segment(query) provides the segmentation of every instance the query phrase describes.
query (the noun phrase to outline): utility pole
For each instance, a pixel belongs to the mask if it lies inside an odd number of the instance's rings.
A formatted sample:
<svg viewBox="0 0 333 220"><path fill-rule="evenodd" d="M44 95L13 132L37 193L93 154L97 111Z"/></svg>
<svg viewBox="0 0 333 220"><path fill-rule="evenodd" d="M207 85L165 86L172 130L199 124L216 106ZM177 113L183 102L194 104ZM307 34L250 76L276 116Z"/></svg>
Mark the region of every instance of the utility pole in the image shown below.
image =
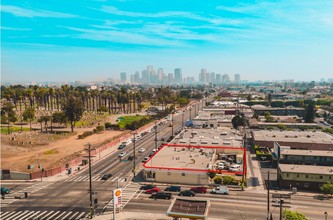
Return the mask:
<svg viewBox="0 0 333 220"><path fill-rule="evenodd" d="M280 199L280 220L283 220L282 208L283 206L284 200L282 199Z"/></svg>
<svg viewBox="0 0 333 220"><path fill-rule="evenodd" d="M171 125L172 131L172 138L174 135L174 123L173 125L174 121L173 119L174 117L174 113L172 110L171 115L171 123L172 127Z"/></svg>
<svg viewBox="0 0 333 220"><path fill-rule="evenodd" d="M182 124L181 129L185 128L184 127L184 110L182 113Z"/></svg>
<svg viewBox="0 0 333 220"><path fill-rule="evenodd" d="M191 115L192 107L190 105L190 111L189 118L190 122L192 118L191 119Z"/></svg>
<svg viewBox="0 0 333 220"><path fill-rule="evenodd" d="M270 190L269 184L270 182L270 173L268 170L268 179L266 187L267 187L267 219L270 220L270 194L269 196Z"/></svg>
<svg viewBox="0 0 333 220"><path fill-rule="evenodd" d="M94 215L93 196L92 198L93 193L92 188L92 183L91 166L91 144L89 143L87 144L88 148L89 149L84 149L88 151L88 155L89 169L89 187L90 209L90 218L92 219Z"/></svg>
<svg viewBox="0 0 333 220"><path fill-rule="evenodd" d="M133 135L133 157L134 155L133 164L133 168L132 172L134 177L133 178L137 177L136 176L135 172L136 164L136 145L135 136L137 133L135 129L132 133Z"/></svg>
<svg viewBox="0 0 333 220"><path fill-rule="evenodd" d="M155 149L157 152L157 141L158 143L157 134L157 121L155 121L155 126L154 127L155 133L155 137L154 142L155 140Z"/></svg>

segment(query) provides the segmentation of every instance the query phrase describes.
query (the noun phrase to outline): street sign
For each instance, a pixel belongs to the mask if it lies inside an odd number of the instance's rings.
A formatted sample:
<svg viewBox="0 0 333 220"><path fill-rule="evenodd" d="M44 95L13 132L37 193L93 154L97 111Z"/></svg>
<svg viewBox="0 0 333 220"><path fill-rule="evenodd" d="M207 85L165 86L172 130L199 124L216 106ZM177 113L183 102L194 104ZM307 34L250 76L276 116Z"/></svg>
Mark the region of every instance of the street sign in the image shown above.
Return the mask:
<svg viewBox="0 0 333 220"><path fill-rule="evenodd" d="M291 197L291 195L289 194L272 194L272 198L281 198L290 199Z"/></svg>
<svg viewBox="0 0 333 220"><path fill-rule="evenodd" d="M122 203L121 197L122 193L122 189L120 188L113 190L113 201L114 209L120 207L121 207Z"/></svg>

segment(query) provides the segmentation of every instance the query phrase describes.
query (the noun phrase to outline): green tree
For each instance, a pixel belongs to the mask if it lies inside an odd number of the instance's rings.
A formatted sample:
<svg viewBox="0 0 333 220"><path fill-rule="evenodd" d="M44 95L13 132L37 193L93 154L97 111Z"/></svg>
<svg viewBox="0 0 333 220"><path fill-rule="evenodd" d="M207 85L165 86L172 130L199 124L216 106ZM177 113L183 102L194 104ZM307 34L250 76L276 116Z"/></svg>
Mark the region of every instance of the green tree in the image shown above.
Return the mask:
<svg viewBox="0 0 333 220"><path fill-rule="evenodd" d="M31 107L30 107L26 109L25 110L23 113L23 118L25 121L29 121L30 127L30 132L32 129L31 123L32 121L35 117L35 109Z"/></svg>
<svg viewBox="0 0 333 220"><path fill-rule="evenodd" d="M67 117L70 123L71 127L71 132L74 132L74 128L75 122L79 121L81 118L83 114L84 110L84 106L81 99L75 98L74 96L70 96L63 104L62 109Z"/></svg>
<svg viewBox="0 0 333 220"><path fill-rule="evenodd" d="M52 121L55 123L64 124L65 126L68 122L68 119L65 113L63 112L56 112L52 114Z"/></svg>
<svg viewBox="0 0 333 220"><path fill-rule="evenodd" d="M283 212L283 219L286 220L307 220L307 219L304 214L303 214L299 212L285 209Z"/></svg>
<svg viewBox="0 0 333 220"><path fill-rule="evenodd" d="M220 176L215 176L213 179L214 183L217 184L221 184L222 182L222 177Z"/></svg>
<svg viewBox="0 0 333 220"><path fill-rule="evenodd" d="M8 125L8 135L10 132L10 123L13 122L17 121L17 118L14 110L14 105L10 102L5 102L2 107L1 110L1 122L3 123L7 123Z"/></svg>
<svg viewBox="0 0 333 220"><path fill-rule="evenodd" d="M306 123L313 123L315 118L316 110L315 111L315 106L314 102L311 102L307 105L304 119Z"/></svg>
<svg viewBox="0 0 333 220"><path fill-rule="evenodd" d="M324 185L320 187L321 192L322 192L326 195L328 195L332 197L333 193L333 183L325 183Z"/></svg>
<svg viewBox="0 0 333 220"><path fill-rule="evenodd" d="M236 129L240 126L245 126L247 122L246 118L244 116L240 115L236 115L232 120L232 124L235 129Z"/></svg>

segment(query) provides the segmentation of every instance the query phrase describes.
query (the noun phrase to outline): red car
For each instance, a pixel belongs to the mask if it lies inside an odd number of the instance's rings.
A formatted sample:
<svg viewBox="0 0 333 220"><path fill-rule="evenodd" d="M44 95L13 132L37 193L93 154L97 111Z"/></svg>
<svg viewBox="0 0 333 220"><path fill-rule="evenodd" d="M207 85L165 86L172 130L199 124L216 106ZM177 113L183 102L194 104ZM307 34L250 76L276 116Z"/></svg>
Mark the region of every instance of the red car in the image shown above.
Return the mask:
<svg viewBox="0 0 333 220"><path fill-rule="evenodd" d="M205 187L192 187L190 190L196 193L207 193L207 188Z"/></svg>
<svg viewBox="0 0 333 220"><path fill-rule="evenodd" d="M149 189L145 191L146 194L150 194L162 191L159 189L161 188L154 187L156 188Z"/></svg>

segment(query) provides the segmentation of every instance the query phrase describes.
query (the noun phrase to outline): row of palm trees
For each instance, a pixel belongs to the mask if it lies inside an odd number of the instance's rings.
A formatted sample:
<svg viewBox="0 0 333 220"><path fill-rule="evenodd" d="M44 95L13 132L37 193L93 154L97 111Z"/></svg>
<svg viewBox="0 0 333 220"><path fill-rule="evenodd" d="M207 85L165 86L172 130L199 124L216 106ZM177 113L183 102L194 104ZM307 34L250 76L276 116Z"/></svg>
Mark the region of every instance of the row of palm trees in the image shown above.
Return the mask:
<svg viewBox="0 0 333 220"><path fill-rule="evenodd" d="M168 104L177 104L180 98L178 90L169 87L153 88L143 87L133 88L129 86L117 87L103 87L94 90L81 86L74 87L74 86L63 85L60 87L47 87L32 85L26 87L19 85L14 86L1 86L1 103L10 102L14 105L14 109L21 115L26 109L31 108L41 111L56 112L61 110L62 103L64 103L69 97L73 96L81 100L87 112L108 112L109 114L126 113L134 113L141 110L143 106L143 102L149 102L154 105L160 105L165 106Z"/></svg>

